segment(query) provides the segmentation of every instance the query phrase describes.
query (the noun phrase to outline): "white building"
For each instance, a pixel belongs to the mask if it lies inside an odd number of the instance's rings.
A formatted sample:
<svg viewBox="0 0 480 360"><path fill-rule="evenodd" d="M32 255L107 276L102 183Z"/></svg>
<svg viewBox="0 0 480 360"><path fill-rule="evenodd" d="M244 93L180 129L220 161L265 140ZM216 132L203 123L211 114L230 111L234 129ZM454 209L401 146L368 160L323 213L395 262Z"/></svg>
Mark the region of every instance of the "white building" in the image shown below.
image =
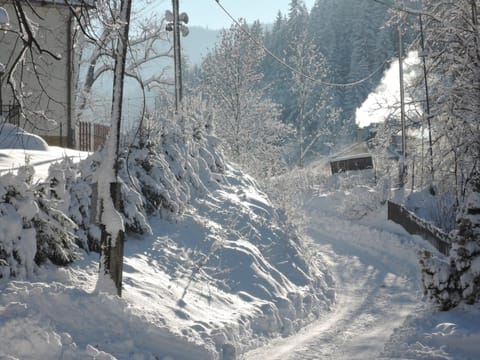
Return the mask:
<svg viewBox="0 0 480 360"><path fill-rule="evenodd" d="M74 46L77 26L74 11L78 11L86 2L79 0L40 0L20 1L21 9L15 10L12 0L0 0L0 5L8 12L10 20L9 26L0 30L0 63L5 64L5 71L0 81L4 118L11 122L15 122L27 131L40 135L51 145L74 147L75 131L75 99L74 92L78 74L78 61ZM30 26L21 28L17 19L24 16ZM23 106L19 117L14 113L19 109L15 105L19 100ZM28 44L30 33L33 37L35 42ZM10 73L14 86L7 83ZM14 69L14 64L21 55L22 59Z"/></svg>

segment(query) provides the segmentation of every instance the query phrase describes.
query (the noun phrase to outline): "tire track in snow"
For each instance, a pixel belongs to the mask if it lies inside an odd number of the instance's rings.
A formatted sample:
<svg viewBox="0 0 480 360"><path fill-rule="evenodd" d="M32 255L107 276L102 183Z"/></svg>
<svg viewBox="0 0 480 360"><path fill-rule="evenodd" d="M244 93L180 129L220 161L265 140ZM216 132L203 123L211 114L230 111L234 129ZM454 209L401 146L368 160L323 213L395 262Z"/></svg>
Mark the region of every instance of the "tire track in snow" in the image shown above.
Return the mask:
<svg viewBox="0 0 480 360"><path fill-rule="evenodd" d="M418 272L416 254L417 242L408 235L399 235L390 231L339 218L340 214L330 214L312 211L309 224L305 228L309 247L315 249L317 261L331 269L336 283L336 303L331 312L325 314L314 323L306 327L293 336L274 340L268 346L246 353L242 359L249 360L259 359L280 360L346 359L378 359L393 330L401 325L406 317L413 312L419 299Z"/></svg>

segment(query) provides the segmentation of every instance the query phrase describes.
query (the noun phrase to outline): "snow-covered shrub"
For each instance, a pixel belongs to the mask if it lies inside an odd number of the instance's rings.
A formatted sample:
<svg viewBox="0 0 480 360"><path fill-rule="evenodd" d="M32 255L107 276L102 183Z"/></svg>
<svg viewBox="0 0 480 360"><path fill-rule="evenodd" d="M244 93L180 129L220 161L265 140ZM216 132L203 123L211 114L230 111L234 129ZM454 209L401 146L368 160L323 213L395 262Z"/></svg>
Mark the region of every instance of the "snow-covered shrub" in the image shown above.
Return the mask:
<svg viewBox="0 0 480 360"><path fill-rule="evenodd" d="M0 177L0 277L17 276L24 276L32 273L36 265L49 261L58 265L67 265L76 259L78 254L73 231L75 225L63 211L62 206L63 202L61 198L65 196L65 172L55 170L59 169L54 166L51 175L45 184L35 185L32 182L34 172L33 167L27 165L21 168L17 175L9 174Z"/></svg>
<svg viewBox="0 0 480 360"><path fill-rule="evenodd" d="M277 207L282 209L285 213L287 217L296 223L301 223L303 218L301 211L307 194L311 194L324 181L325 177L324 173L308 168L303 168L266 179L262 179L261 183L270 197Z"/></svg>
<svg viewBox="0 0 480 360"><path fill-rule="evenodd" d="M78 258L76 239L74 232L76 226L70 218L61 211L55 208L53 200L38 198L37 203L39 207L39 211L33 219L33 224L36 231L37 249L35 256L35 261L38 265L48 260L54 264L63 266L69 264Z"/></svg>
<svg viewBox="0 0 480 360"><path fill-rule="evenodd" d="M151 233L152 231L147 219L147 215L143 205L144 201L141 194L133 187L122 182L121 191L121 196L122 200L121 211L124 221L126 231L129 232L138 234Z"/></svg>
<svg viewBox="0 0 480 360"><path fill-rule="evenodd" d="M76 243L75 229L76 225L68 216L67 210L70 202L69 186L77 171L76 167L70 159L64 158L61 162L52 164L49 169L49 174L45 183L41 184L35 186L35 199L38 206L38 211L33 219L33 224L36 231L37 249L35 256L35 261L38 265L48 260L57 265L66 265L78 258L78 247Z"/></svg>
<svg viewBox="0 0 480 360"><path fill-rule="evenodd" d="M480 192L473 192L467 199L466 204L462 213L457 220L457 228L452 234L452 248L450 252L450 256L459 277L459 287L461 292L462 298L466 303L471 304L480 301Z"/></svg>
<svg viewBox="0 0 480 360"><path fill-rule="evenodd" d="M457 305L461 302L472 304L480 301L480 192L472 192L467 198L464 206L457 219L457 228L451 232L452 247L447 261L433 257L429 252L424 252L421 261L423 286L427 295L438 303L442 309L447 310Z"/></svg>
<svg viewBox="0 0 480 360"><path fill-rule="evenodd" d="M346 195L340 205L340 210L348 219L360 219L379 208L380 206L384 204L386 200L381 186L374 186L358 185L345 192Z"/></svg>
<svg viewBox="0 0 480 360"><path fill-rule="evenodd" d="M187 203L189 196L189 189L180 180L184 168L181 163L185 158L180 152L177 146L170 147L170 141L165 139L176 135L166 131L166 130L154 137L143 138L143 134L140 134L140 138L130 148L129 160L127 164L129 171L129 177L126 181L130 180L133 186L139 189L144 198L147 213L152 214L159 212L166 213L177 214L181 212ZM163 147L161 146L165 142L169 144ZM171 165L175 165L173 172Z"/></svg>
<svg viewBox="0 0 480 360"><path fill-rule="evenodd" d="M204 184L213 180L212 173L221 173L224 167L222 158L216 154L215 148L217 140L212 136L205 133L204 129L208 129L208 125L186 111L180 123L166 116L158 115L143 128L130 146L125 169L122 173L122 177L125 183L137 190L144 197L144 206L148 215L159 213L165 217L183 212L191 198L193 190L204 194L207 190Z"/></svg>
<svg viewBox="0 0 480 360"><path fill-rule="evenodd" d="M457 209L455 195L453 192L449 192L442 194L437 194L433 195L429 186L421 191L414 192L408 195L405 205L407 209L414 212L416 215L425 220L432 223L433 225L447 233L455 229L455 216Z"/></svg>
<svg viewBox="0 0 480 360"><path fill-rule="evenodd" d="M27 171L20 171L19 176L8 174L0 177L0 277L21 276L32 274L35 267L34 261L37 245L35 235L35 230L33 224L33 219L38 211L33 192L30 185L30 176L31 168Z"/></svg>
<svg viewBox="0 0 480 360"><path fill-rule="evenodd" d="M41 198L40 207L41 213L37 223L40 229L40 233L44 235L43 242L51 242L51 238L56 238L64 243L64 246L69 248L73 253L74 249L73 243L85 250L89 250L89 242L88 231L84 231L89 227L90 220L91 200L91 187L89 182L82 178L82 168L66 156L62 161L55 163L50 166L46 182L37 191ZM72 253L68 256L63 256L63 260L56 260L51 262L59 264L69 263L76 258ZM62 254L62 250L56 249L55 254Z"/></svg>
<svg viewBox="0 0 480 360"><path fill-rule="evenodd" d="M425 250L420 254L421 256L420 263L422 271L422 281L425 294L438 303L440 309L445 310L451 309L459 304L461 297L457 284L458 277L456 275L455 269L451 263L447 260L433 256L432 252Z"/></svg>
<svg viewBox="0 0 480 360"><path fill-rule="evenodd" d="M95 248L95 244L98 244L97 238L92 231L90 231L91 218L92 200L92 187L90 182L81 176L77 176L74 182L72 182L69 190L70 198L70 203L68 207L68 214L71 219L76 225L75 231L77 244L83 249L89 251L87 250L99 251L99 248Z"/></svg>
<svg viewBox="0 0 480 360"><path fill-rule="evenodd" d="M220 141L211 134L211 122L201 106L195 107L186 106L182 116L177 118L171 114L148 114L135 135L129 138L127 143L120 149L119 169L119 181L121 185L121 203L120 210L127 232L142 234L151 232L147 216L158 215L167 218L173 218L184 212L194 193L203 194L207 192L206 184L217 183L225 167L223 159L216 149ZM100 233L93 217L94 202L81 194L91 194L95 187L92 183L93 174L102 164L102 151L94 154L80 164L80 175L73 181L69 183L70 199L69 214L79 227L77 234L80 245L87 250L99 251Z"/></svg>
<svg viewBox="0 0 480 360"><path fill-rule="evenodd" d="M377 181L374 170L362 170L360 171L350 171L346 173L341 173L332 175L332 182L330 190L337 192L341 195L339 205L339 211L345 215L348 219L360 219L379 208L386 202L390 195L390 178L384 177Z"/></svg>

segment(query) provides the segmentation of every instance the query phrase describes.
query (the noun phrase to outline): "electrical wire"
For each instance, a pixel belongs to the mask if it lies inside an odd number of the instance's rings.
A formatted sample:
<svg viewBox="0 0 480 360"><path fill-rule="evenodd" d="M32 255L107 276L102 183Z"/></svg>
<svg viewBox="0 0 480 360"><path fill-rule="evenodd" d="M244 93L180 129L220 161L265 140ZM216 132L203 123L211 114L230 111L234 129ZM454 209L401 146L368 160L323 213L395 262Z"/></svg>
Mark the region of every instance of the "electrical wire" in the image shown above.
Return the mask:
<svg viewBox="0 0 480 360"><path fill-rule="evenodd" d="M314 78L306 74L290 65L280 58L267 48L256 38L237 20L231 14L220 2L219 0L214 0L221 9L240 29L243 32L258 46L263 49L264 52L272 57L272 58L292 72L318 84L331 87L352 87L363 83L367 81L380 71L387 64L392 62L394 60L389 58L384 61L372 72L367 76L361 79L352 82L344 83L339 83L329 82Z"/></svg>
<svg viewBox="0 0 480 360"><path fill-rule="evenodd" d="M406 7L406 6L401 7L394 4L387 3L386 1L380 0L372 0L372 1L394 10L412 15L420 16L421 15L429 16L430 17L436 19L433 15L424 11Z"/></svg>

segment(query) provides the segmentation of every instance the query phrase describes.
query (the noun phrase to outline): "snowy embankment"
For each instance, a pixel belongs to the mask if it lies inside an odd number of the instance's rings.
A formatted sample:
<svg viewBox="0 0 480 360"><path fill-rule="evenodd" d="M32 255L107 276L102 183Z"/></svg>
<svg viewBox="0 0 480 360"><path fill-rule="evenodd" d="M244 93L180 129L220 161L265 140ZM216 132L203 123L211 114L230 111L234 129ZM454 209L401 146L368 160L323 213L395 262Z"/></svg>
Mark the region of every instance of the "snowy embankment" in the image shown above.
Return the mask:
<svg viewBox="0 0 480 360"><path fill-rule="evenodd" d="M94 291L98 269L98 253L79 252L81 259L66 267L57 267L48 263L36 268L33 273L0 280L0 358L29 359L231 359L248 349L264 343L270 337L291 334L316 318L330 306L335 298L325 268L313 262L295 232L248 176L226 165L221 172L212 173L210 148L203 146L193 156L191 147L185 152L176 145L164 143L165 158L158 169L173 187L162 193L163 198L172 201L174 195L183 200L184 212L177 214L170 211L168 217L151 217L148 224L151 234L129 236L125 245L124 284L123 299ZM189 189L175 185L175 181L190 181ZM149 181L150 191L154 183L144 177L137 187ZM186 197L174 189L179 189L191 197ZM169 168L175 176L166 173ZM131 161L137 161L135 153ZM55 170L58 177L58 164Z"/></svg>

